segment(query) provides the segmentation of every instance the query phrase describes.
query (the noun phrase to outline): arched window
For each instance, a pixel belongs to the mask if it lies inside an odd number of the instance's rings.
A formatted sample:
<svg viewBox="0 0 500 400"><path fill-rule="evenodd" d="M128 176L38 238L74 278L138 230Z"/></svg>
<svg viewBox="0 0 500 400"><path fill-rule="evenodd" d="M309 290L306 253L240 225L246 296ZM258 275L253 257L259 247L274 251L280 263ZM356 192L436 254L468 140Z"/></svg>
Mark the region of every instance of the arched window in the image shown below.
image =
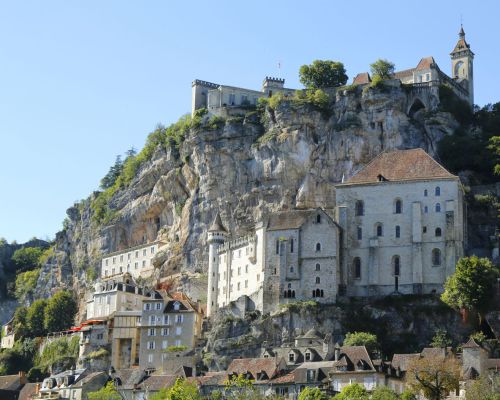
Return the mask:
<svg viewBox="0 0 500 400"><path fill-rule="evenodd" d="M440 188L438 185L435 189L435 196L440 196Z"/></svg>
<svg viewBox="0 0 500 400"><path fill-rule="evenodd" d="M320 297L324 297L324 292L321 288L320 293Z"/></svg>
<svg viewBox="0 0 500 400"><path fill-rule="evenodd" d="M358 216L363 216L364 214L364 205L363 201L359 200L355 202L355 215Z"/></svg>
<svg viewBox="0 0 500 400"><path fill-rule="evenodd" d="M424 213L428 213L428 206L425 206L424 209Z"/></svg>
<svg viewBox="0 0 500 400"><path fill-rule="evenodd" d="M400 227L398 224L395 228L395 236L396 238L400 238Z"/></svg>
<svg viewBox="0 0 500 400"><path fill-rule="evenodd" d="M294 240L292 237L290 240L290 252L293 253L294 251Z"/></svg>
<svg viewBox="0 0 500 400"><path fill-rule="evenodd" d="M359 257L355 257L353 260L353 274L355 279L360 279L361 277L361 261Z"/></svg>
<svg viewBox="0 0 500 400"><path fill-rule="evenodd" d="M357 229L357 240L362 240L362 228L358 226Z"/></svg>
<svg viewBox="0 0 500 400"><path fill-rule="evenodd" d="M315 284L320 284L320 277L316 277L315 282L317 283Z"/></svg>
<svg viewBox="0 0 500 400"><path fill-rule="evenodd" d="M396 199L394 205L395 211L393 211L397 214L401 214L402 212L402 200L398 199Z"/></svg>
<svg viewBox="0 0 500 400"><path fill-rule="evenodd" d="M316 245L316 252L320 252L321 250L321 245L322 244L318 243Z"/></svg>
<svg viewBox="0 0 500 400"><path fill-rule="evenodd" d="M442 232L441 227L440 229L439 227L435 229L435 235L436 237L440 237L442 236Z"/></svg>
<svg viewBox="0 0 500 400"><path fill-rule="evenodd" d="M294 268L292 265L289 269L290 273L293 273L294 272Z"/></svg>
<svg viewBox="0 0 500 400"><path fill-rule="evenodd" d="M400 276L400 256L396 255L394 256L393 257L393 272L394 276Z"/></svg>
<svg viewBox="0 0 500 400"><path fill-rule="evenodd" d="M427 197L428 195L428 191L426 188L424 191L424 197Z"/></svg>
<svg viewBox="0 0 500 400"><path fill-rule="evenodd" d="M440 203L436 203L435 208L435 212L439 213L440 211L441 213L441 205Z"/></svg>
<svg viewBox="0 0 500 400"><path fill-rule="evenodd" d="M377 237L379 237L383 236L383 228L381 223L377 223L375 226L375 233Z"/></svg>
<svg viewBox="0 0 500 400"><path fill-rule="evenodd" d="M321 223L321 216L319 213L316 217L316 223L319 223L317 224Z"/></svg>
<svg viewBox="0 0 500 400"><path fill-rule="evenodd" d="M316 272L317 271L320 271L320 267L321 268L319 263L317 263L315 267Z"/></svg>
<svg viewBox="0 0 500 400"><path fill-rule="evenodd" d="M292 288L292 284L290 283L288 283L288 289L291 289Z"/></svg>
<svg viewBox="0 0 500 400"><path fill-rule="evenodd" d="M295 298L295 292L296 291L292 290L291 297L294 298Z"/></svg>
<svg viewBox="0 0 500 400"><path fill-rule="evenodd" d="M432 252L432 264L435 266L440 266L441 264L441 251L438 249L433 249Z"/></svg>

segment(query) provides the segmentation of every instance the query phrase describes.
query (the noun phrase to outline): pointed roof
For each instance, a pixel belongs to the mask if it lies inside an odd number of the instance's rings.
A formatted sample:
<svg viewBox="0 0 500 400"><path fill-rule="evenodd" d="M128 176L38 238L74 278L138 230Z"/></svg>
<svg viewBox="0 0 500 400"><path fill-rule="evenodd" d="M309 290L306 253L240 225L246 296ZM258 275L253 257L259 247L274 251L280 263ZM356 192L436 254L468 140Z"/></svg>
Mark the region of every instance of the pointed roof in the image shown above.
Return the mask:
<svg viewBox="0 0 500 400"><path fill-rule="evenodd" d="M471 337L468 342L463 345L462 348L480 348L481 346Z"/></svg>
<svg viewBox="0 0 500 400"><path fill-rule="evenodd" d="M346 182L345 185L354 184L376 183L382 181L406 181L436 179L456 179L458 178L449 172L421 148L407 150L395 150L382 152L371 161Z"/></svg>
<svg viewBox="0 0 500 400"><path fill-rule="evenodd" d="M416 68L416 70L419 70L428 69L432 67L438 65L432 56L428 56L430 57L425 57L420 60Z"/></svg>
<svg viewBox="0 0 500 400"><path fill-rule="evenodd" d="M213 222L208 231L211 232L228 232L222 223L222 222L219 211L216 215L216 216Z"/></svg>
<svg viewBox="0 0 500 400"><path fill-rule="evenodd" d="M467 50L473 55L475 54L470 50L470 45L466 42L465 37L465 33L462 25L459 34L459 39L452 52L450 53L451 55Z"/></svg>
<svg viewBox="0 0 500 400"><path fill-rule="evenodd" d="M368 72L364 72L362 73L358 73L354 79L353 80L353 84L366 84L371 82L371 78Z"/></svg>

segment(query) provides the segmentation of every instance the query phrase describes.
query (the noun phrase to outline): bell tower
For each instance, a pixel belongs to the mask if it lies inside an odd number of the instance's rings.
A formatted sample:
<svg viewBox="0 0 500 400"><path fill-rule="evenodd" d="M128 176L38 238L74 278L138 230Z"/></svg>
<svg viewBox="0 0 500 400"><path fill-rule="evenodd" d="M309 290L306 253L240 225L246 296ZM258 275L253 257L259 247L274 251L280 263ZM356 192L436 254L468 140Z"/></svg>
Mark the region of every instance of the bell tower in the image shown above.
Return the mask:
<svg viewBox="0 0 500 400"><path fill-rule="evenodd" d="M474 53L471 51L470 46L466 41L463 27L462 25L459 34L459 39L453 50L450 54L452 63L452 70L451 77L458 83L459 83L468 90L469 96L469 102L473 107L474 103L473 78L473 65Z"/></svg>
<svg viewBox="0 0 500 400"><path fill-rule="evenodd" d="M222 223L221 218L218 212L213 222L208 231L207 241L209 245L209 256L208 279L207 308L207 317L211 317L214 312L217 308L218 292L218 271L219 257L218 253L219 247L223 245L227 237L228 232Z"/></svg>

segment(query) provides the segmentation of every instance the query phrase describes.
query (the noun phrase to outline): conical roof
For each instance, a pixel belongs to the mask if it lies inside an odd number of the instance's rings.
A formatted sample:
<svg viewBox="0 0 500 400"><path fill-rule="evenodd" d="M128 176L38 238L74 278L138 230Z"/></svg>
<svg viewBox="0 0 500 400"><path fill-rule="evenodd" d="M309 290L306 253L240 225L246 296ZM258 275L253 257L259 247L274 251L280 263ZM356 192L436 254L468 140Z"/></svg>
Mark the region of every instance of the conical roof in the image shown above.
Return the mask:
<svg viewBox="0 0 500 400"><path fill-rule="evenodd" d="M219 211L217 212L216 216L213 222L208 231L211 232L227 232L226 228L223 226Z"/></svg>
<svg viewBox="0 0 500 400"><path fill-rule="evenodd" d="M320 334L316 329L312 328L303 335L302 338L315 339L320 339Z"/></svg>

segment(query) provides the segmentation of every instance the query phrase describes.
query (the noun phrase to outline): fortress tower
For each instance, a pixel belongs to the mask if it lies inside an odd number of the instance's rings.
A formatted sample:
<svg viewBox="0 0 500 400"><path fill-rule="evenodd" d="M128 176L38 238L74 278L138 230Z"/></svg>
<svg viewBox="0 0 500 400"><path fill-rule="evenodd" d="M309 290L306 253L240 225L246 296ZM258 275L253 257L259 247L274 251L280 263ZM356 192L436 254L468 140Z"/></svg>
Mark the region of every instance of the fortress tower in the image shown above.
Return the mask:
<svg viewBox="0 0 500 400"><path fill-rule="evenodd" d="M473 77L473 64L474 54L470 49L470 45L466 42L463 27L461 27L459 34L459 39L453 50L450 54L452 63L452 70L451 77L468 90L469 96L469 101L472 107L474 104Z"/></svg>
<svg viewBox="0 0 500 400"><path fill-rule="evenodd" d="M227 229L223 226L219 212L218 212L213 222L208 231L209 256L208 279L207 311L207 317L210 317L217 307L218 285L218 264L219 266L218 253L219 247L225 242L227 235Z"/></svg>

